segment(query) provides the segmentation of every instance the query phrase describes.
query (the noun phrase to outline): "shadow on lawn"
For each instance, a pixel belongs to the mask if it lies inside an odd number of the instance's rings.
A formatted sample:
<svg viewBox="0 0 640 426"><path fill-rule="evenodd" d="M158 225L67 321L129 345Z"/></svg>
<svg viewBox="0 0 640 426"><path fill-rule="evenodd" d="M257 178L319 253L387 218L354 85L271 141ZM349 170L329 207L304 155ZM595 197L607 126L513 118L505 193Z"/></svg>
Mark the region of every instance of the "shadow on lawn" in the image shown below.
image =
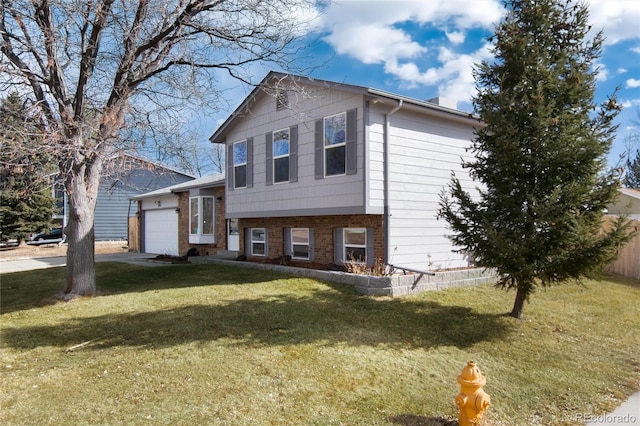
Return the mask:
<svg viewBox="0 0 640 426"><path fill-rule="evenodd" d="M260 283L282 278L283 275L268 271L257 272L251 269L231 266L187 265L162 265L162 267L142 267L119 262L96 262L96 280L99 296L143 292L177 288ZM66 279L64 267L53 268L13 273L2 277L2 286L0 286L0 312L4 314L62 302L54 297L63 287Z"/></svg>
<svg viewBox="0 0 640 426"><path fill-rule="evenodd" d="M245 299L222 301L208 305L198 304L148 312L132 313L120 313L84 318L70 318L59 324L9 328L3 332L4 344L20 349L29 349L48 346L65 348L84 343L83 349L98 349L115 346L132 346L148 348L161 348L193 342L214 342L226 345L275 346L317 343L324 345L344 344L356 346L432 347L447 346L466 348L478 342L496 339L510 332L510 323L501 315L483 314L466 307L443 305L433 301L392 299L381 300L358 296L349 292L328 288L314 291L310 296L298 297L284 294L261 299Z"/></svg>
<svg viewBox="0 0 640 426"><path fill-rule="evenodd" d="M430 417L420 416L409 414L401 415L390 418L389 419L390 422L404 426L458 426L458 421L449 419L442 417Z"/></svg>

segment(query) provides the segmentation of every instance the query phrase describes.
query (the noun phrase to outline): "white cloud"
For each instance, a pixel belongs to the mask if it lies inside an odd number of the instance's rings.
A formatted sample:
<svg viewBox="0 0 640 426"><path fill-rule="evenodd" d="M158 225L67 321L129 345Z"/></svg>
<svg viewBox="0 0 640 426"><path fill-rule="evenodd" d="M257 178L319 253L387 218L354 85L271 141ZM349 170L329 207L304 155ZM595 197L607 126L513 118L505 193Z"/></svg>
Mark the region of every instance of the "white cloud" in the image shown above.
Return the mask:
<svg viewBox="0 0 640 426"><path fill-rule="evenodd" d="M416 42L411 40L410 36L400 30L389 27L380 27L370 24L362 24L339 29L326 37L326 41L333 46L337 53L349 55L367 64L380 63L398 58L412 58L427 50Z"/></svg>
<svg viewBox="0 0 640 426"><path fill-rule="evenodd" d="M629 88L636 88L640 87L640 79L632 79L634 78L626 80L626 87Z"/></svg>
<svg viewBox="0 0 640 426"><path fill-rule="evenodd" d="M492 29L495 22L499 21L504 11L499 0L461 0L359 1L337 1L330 5L322 17L327 34L324 39L339 54L347 55L367 64L383 64L385 73L392 75L411 88L417 85L437 85L441 95L460 101L468 101L474 91L472 67L485 48L470 54L462 54L440 47L438 58L425 58L428 48L402 28L408 21L426 31L440 32L451 48L461 45L465 40L467 31L474 28ZM421 69L427 61L437 60L436 64L425 70ZM418 37L425 34L414 34Z"/></svg>
<svg viewBox="0 0 640 426"><path fill-rule="evenodd" d="M632 52L640 54L640 46L636 47L634 47L630 49Z"/></svg>
<svg viewBox="0 0 640 426"><path fill-rule="evenodd" d="M404 0L400 1L382 0L366 0L362 1L352 0L335 0L328 8L322 18L326 27L335 27L352 23L376 23L386 26L411 20L416 22L436 24L451 23L460 28L490 27L503 15L503 9L499 0L475 0L471 2L467 0Z"/></svg>
<svg viewBox="0 0 640 426"><path fill-rule="evenodd" d="M501 0L405 0L401 1L381 0L334 0L319 19L326 35L324 39L338 54L347 55L367 64L382 64L385 73L399 80L401 84L411 87L421 85L438 87L438 95L464 102L468 101L475 92L472 70L475 64L492 57L487 45L472 52L466 42L470 31L478 28L491 31L505 13ZM607 45L640 37L637 24L640 20L640 0L590 0L590 20L594 30L604 29ZM607 81L611 74L604 63L599 63L598 81ZM435 38L430 39L428 49L425 41L425 33L441 34L438 47L434 47ZM620 74L628 71L620 66L614 68ZM640 46L631 50L640 54Z"/></svg>
<svg viewBox="0 0 640 426"><path fill-rule="evenodd" d="M620 101L620 105L625 109L627 109L636 106L640 106L640 99L625 99L627 100L622 100Z"/></svg>
<svg viewBox="0 0 640 426"><path fill-rule="evenodd" d="M617 73L619 74L623 74L628 72L629 71L625 68L621 67L617 69Z"/></svg>
<svg viewBox="0 0 640 426"><path fill-rule="evenodd" d="M396 61L388 61L385 67L385 71L410 84L436 85L438 89L438 95L459 102L469 102L476 90L472 71L474 64L490 58L489 45L485 45L480 49L470 54L460 54L444 47L440 49L438 59L442 66L429 68L422 73L415 63L407 63L401 64Z"/></svg>
<svg viewBox="0 0 640 426"><path fill-rule="evenodd" d="M426 48L399 27L404 23L409 22L433 28L454 28L443 32L453 44L464 42L464 30L476 27L490 28L503 12L497 0L476 0L472 2L465 0L435 0L425 1L421 0L399 1L334 1L321 17L328 35L323 39L332 46L337 53L351 56L367 64L376 63L396 62L413 58L426 52Z"/></svg>
<svg viewBox="0 0 640 426"><path fill-rule="evenodd" d="M608 80L609 76L608 70L604 64L598 62L594 62L593 67L594 65L594 69L597 69L596 81L603 82Z"/></svg>
<svg viewBox="0 0 640 426"><path fill-rule="evenodd" d="M448 40L453 44L460 44L464 42L465 38L465 33L460 31L456 31L450 32L446 31L445 33Z"/></svg>
<svg viewBox="0 0 640 426"><path fill-rule="evenodd" d="M590 21L595 31L603 30L605 38L605 44L610 45L615 44L623 40L636 39L640 36L638 24L640 21L640 1L636 0L591 0L589 6L589 12Z"/></svg>
<svg viewBox="0 0 640 426"><path fill-rule="evenodd" d="M438 94L443 97L455 100L458 102L468 102L476 92L475 83L472 70L475 64L491 58L490 45L487 44L478 50L470 54L458 54L451 51L441 52L440 58L443 59L444 64L440 69L441 80L438 86Z"/></svg>

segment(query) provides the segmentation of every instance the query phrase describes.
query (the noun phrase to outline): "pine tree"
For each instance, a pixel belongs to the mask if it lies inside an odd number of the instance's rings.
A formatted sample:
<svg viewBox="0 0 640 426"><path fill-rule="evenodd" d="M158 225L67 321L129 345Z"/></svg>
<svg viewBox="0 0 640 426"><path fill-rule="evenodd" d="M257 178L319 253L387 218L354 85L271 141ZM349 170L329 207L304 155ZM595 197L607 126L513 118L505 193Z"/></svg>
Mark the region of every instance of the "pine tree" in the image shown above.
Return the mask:
<svg viewBox="0 0 640 426"><path fill-rule="evenodd" d="M622 219L608 232L601 232L603 210L616 196L619 183L613 175L604 173L606 158L616 131L612 121L620 110L614 94L599 108L593 103L597 69L595 65L600 54L603 37L600 32L591 40L585 39L589 30L587 8L584 4L558 0L509 0L506 4L508 11L492 38L495 61L480 63L474 70L477 90L473 105L484 127L479 129L473 142L474 160L464 164L474 179L481 182L479 194L471 194L463 190L455 175L441 198L440 215L446 219L453 233L449 238L464 252L473 255L477 265L495 269L500 273L499 287L517 290L511 316L522 319L524 303L538 286L545 286L590 275L614 258L618 245L628 240L629 232Z"/></svg>
<svg viewBox="0 0 640 426"><path fill-rule="evenodd" d="M51 163L51 158L32 139L42 136L34 121L30 118L27 110L16 93L12 93L0 103L0 145L2 149L0 155L0 223L3 239L25 239L30 233L46 229L51 225L54 206L52 191L51 173L55 170Z"/></svg>

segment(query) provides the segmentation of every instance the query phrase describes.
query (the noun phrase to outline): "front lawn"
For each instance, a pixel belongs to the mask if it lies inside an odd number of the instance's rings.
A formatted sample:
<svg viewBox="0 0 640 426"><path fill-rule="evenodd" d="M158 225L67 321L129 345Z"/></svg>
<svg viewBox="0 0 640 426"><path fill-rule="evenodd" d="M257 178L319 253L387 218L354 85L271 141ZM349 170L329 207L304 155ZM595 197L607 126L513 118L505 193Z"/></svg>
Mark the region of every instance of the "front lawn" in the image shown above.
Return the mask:
<svg viewBox="0 0 640 426"><path fill-rule="evenodd" d="M571 284L537 292L525 307L525 322L501 315L511 309L514 295L486 286L431 292L396 299L361 296L346 287L269 272L215 265L176 265L150 268L118 263L98 263L99 297L51 305L46 298L63 286L64 268L1 275L1 348L0 423L8 425L34 424L275 425L441 425L458 417L454 399L459 390L455 379L470 358L476 360L488 381L484 389L493 399L487 420L493 425L580 424L580 418L610 410L640 387L640 283L617 279Z"/></svg>

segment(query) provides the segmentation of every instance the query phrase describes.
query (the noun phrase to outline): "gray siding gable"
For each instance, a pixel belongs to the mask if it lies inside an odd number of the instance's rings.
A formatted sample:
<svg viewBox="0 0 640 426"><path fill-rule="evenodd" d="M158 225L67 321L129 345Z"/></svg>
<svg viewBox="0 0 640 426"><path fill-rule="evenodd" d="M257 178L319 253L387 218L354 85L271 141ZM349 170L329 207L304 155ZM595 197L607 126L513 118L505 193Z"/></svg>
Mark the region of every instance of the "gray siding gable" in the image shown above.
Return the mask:
<svg viewBox="0 0 640 426"><path fill-rule="evenodd" d="M95 237L96 241L119 240L128 240L128 216L136 214L136 206L130 206L129 199L141 194L162 188L193 180L193 177L155 165L151 168L149 163L143 163L127 172L104 176L101 180L96 205L94 223Z"/></svg>

